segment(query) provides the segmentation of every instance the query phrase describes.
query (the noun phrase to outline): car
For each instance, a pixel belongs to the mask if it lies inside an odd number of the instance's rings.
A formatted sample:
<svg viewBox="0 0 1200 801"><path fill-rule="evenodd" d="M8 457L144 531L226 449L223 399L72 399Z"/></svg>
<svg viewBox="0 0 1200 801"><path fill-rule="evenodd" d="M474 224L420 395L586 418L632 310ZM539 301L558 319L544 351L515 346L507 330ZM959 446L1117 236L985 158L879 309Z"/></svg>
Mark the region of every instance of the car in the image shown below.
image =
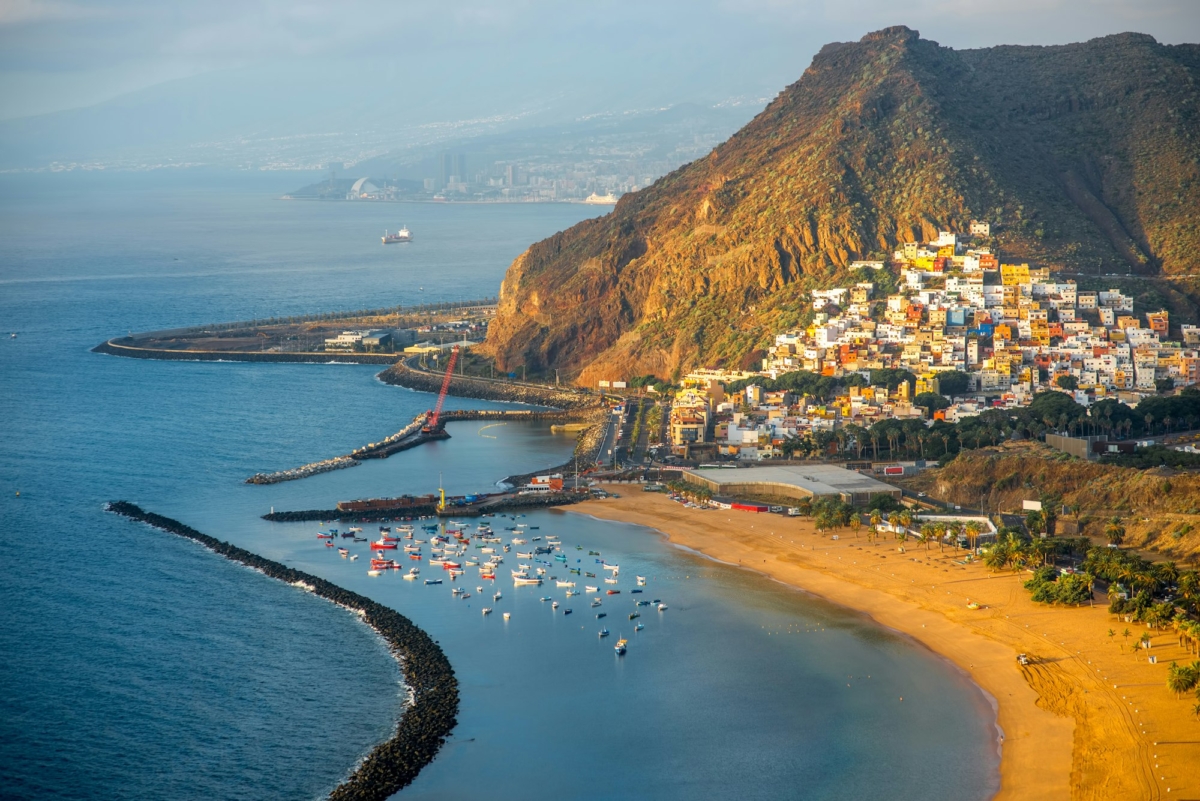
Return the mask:
<svg viewBox="0 0 1200 801"><path fill-rule="evenodd" d="M919 494L918 492L918 497L924 498L927 497L927 493L925 492L920 492Z"/></svg>

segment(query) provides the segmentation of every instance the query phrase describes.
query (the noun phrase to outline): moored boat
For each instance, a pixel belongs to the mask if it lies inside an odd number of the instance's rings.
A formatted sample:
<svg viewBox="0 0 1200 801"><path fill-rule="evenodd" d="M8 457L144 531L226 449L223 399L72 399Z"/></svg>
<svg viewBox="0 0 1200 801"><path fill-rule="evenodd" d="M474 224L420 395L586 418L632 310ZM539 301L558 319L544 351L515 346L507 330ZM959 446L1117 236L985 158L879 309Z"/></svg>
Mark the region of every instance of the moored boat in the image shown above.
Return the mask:
<svg viewBox="0 0 1200 801"><path fill-rule="evenodd" d="M627 639L622 638L617 641L614 647L615 652L619 655L623 655L626 653Z"/></svg>

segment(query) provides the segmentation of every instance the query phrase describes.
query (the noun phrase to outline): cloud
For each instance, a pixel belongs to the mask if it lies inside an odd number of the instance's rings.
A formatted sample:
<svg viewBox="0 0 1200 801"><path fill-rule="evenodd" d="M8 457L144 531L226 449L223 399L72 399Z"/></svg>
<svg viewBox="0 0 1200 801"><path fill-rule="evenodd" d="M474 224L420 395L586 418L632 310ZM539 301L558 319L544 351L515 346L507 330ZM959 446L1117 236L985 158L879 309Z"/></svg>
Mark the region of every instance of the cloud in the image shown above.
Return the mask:
<svg viewBox="0 0 1200 801"><path fill-rule="evenodd" d="M100 9L57 0L0 0L0 25L9 26L45 22L88 19L104 15Z"/></svg>

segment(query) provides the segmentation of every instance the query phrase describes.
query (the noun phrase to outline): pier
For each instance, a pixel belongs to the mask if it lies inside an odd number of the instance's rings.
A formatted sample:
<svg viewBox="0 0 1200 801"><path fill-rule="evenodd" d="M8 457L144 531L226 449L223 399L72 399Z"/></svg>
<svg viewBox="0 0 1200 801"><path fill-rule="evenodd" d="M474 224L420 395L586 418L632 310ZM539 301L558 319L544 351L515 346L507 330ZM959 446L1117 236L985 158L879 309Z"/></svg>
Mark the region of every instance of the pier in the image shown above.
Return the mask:
<svg viewBox="0 0 1200 801"><path fill-rule="evenodd" d="M326 472L355 466L367 459L382 459L431 441L447 439L451 436L445 431L444 424L449 421L486 420L499 421L558 420L567 419L569 413L557 410L452 410L442 412L437 427L430 431L425 431L424 426L428 418L427 412L420 414L409 424L395 433L377 442L370 443L345 455L325 459L298 467L275 472L256 474L245 480L250 484L271 484L300 479Z"/></svg>

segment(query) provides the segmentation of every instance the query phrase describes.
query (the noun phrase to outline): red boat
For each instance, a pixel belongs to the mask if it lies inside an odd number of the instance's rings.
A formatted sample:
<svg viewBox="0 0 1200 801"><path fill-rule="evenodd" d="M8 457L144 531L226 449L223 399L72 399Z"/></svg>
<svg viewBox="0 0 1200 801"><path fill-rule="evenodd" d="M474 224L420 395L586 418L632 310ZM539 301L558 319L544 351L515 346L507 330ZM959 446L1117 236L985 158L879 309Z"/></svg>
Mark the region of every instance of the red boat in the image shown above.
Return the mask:
<svg viewBox="0 0 1200 801"><path fill-rule="evenodd" d="M334 547L334 543L331 541L328 541L328 540L324 543L326 547Z"/></svg>
<svg viewBox="0 0 1200 801"><path fill-rule="evenodd" d="M482 573L480 576L481 579L490 579L495 580L495 573Z"/></svg>
<svg viewBox="0 0 1200 801"><path fill-rule="evenodd" d="M326 534L320 533L316 535L318 539L333 539L334 535L332 534Z"/></svg>
<svg viewBox="0 0 1200 801"><path fill-rule="evenodd" d="M610 595L620 594L620 590L613 590L609 589L611 590L607 590L607 594Z"/></svg>
<svg viewBox="0 0 1200 801"><path fill-rule="evenodd" d="M422 559L422 555L419 553L410 553L408 555L411 560L416 560L418 561Z"/></svg>
<svg viewBox="0 0 1200 801"><path fill-rule="evenodd" d="M443 563L443 568L448 570L451 569L460 569L462 564L447 561Z"/></svg>
<svg viewBox="0 0 1200 801"><path fill-rule="evenodd" d="M397 545L393 542L394 543L382 542L375 542L377 543L372 543L370 547L373 549L397 549Z"/></svg>

